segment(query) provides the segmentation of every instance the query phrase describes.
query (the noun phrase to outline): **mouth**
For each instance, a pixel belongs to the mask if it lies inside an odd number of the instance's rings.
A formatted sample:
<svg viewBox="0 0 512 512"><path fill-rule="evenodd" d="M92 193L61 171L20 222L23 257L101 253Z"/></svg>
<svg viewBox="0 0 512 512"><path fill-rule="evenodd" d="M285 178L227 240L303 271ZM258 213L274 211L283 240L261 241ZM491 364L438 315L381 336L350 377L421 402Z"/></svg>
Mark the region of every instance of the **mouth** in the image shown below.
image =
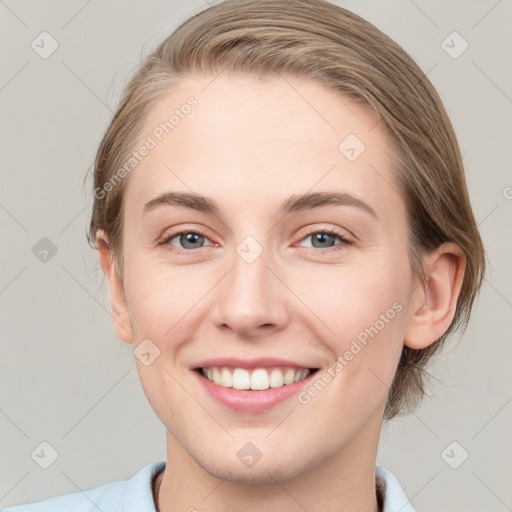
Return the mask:
<svg viewBox="0 0 512 512"><path fill-rule="evenodd" d="M281 388L301 381L318 371L318 368L301 368L295 367L279 366L260 368L249 368L221 366L211 366L209 367L199 367L194 369L201 377L216 385L226 388L237 390L264 391L270 388Z"/></svg>

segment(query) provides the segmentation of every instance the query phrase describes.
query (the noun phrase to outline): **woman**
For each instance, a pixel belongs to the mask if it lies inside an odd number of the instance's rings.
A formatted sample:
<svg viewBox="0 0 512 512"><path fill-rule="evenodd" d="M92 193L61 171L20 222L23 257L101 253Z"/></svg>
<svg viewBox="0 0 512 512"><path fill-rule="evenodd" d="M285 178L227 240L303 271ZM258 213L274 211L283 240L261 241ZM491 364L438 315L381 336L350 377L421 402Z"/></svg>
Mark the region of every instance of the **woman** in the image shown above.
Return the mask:
<svg viewBox="0 0 512 512"><path fill-rule="evenodd" d="M424 365L456 328L466 326L484 274L484 251L469 200L460 153L450 121L433 86L404 50L364 19L322 0L227 0L190 18L148 56L130 81L99 148L94 169L94 202L90 233L108 284L117 337L132 345L144 393L167 430L167 460L146 466L126 482L113 482L82 493L73 493L5 510L12 512L100 509L106 511L349 510L381 512L414 510L395 477L375 464L381 423L413 409L424 393Z"/></svg>

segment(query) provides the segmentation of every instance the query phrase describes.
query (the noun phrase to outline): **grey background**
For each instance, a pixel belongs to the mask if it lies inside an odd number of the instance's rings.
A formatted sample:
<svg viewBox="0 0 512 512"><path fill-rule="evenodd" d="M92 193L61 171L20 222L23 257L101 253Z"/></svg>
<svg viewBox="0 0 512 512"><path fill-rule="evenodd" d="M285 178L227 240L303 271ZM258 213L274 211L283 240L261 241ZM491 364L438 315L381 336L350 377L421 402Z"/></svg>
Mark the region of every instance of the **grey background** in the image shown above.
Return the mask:
<svg viewBox="0 0 512 512"><path fill-rule="evenodd" d="M0 506L8 506L128 478L145 465L165 458L165 431L148 404L139 383L130 347L115 338L108 309L108 291L102 280L95 254L84 239L92 200L90 180L81 185L125 82L139 61L141 51L147 51L189 16L208 5L200 1L52 1L0 0L1 67L0 71L1 147L0 223L2 240L0 274L0 323L2 335L0 365ZM413 415L392 422L383 432L378 463L396 474L417 511L512 511L512 443L510 434L512 421L511 333L512 323L512 200L511 145L512 81L510 69L512 4L510 0L452 1L340 1L336 2L367 18L404 47L426 72L440 93L455 126L463 152L470 195L491 264L470 325L460 342L457 335L434 365L431 395ZM60 46L48 59L42 59L30 46L42 31L48 31ZM47 469L42 469L30 455L45 440L58 452L58 459ZM455 30L470 44L456 60L446 53L441 43ZM31 249L45 236L59 249L43 263ZM451 468L463 459L464 449L470 456L456 469ZM460 42L447 43L460 50Z"/></svg>

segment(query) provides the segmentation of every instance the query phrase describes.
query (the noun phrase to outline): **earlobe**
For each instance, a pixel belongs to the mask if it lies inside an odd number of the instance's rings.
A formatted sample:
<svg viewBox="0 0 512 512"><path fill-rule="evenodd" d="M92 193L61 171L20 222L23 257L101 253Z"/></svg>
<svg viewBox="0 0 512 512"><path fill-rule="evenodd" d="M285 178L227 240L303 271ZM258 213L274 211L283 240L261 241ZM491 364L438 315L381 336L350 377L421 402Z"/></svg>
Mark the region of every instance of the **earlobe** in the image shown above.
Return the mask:
<svg viewBox="0 0 512 512"><path fill-rule="evenodd" d="M447 331L454 317L456 310L457 300L462 286L466 262L466 258L458 245L447 241L425 259L425 265L427 278L418 286L414 289L411 300L410 316L407 321L406 331L404 337L404 345L414 349L423 349L435 342Z"/></svg>
<svg viewBox="0 0 512 512"><path fill-rule="evenodd" d="M122 277L117 270L107 236L103 230L99 230L96 235L100 264L106 279L109 290L110 302L114 328L119 339L127 343L132 343L132 335L128 309L125 296L124 285Z"/></svg>

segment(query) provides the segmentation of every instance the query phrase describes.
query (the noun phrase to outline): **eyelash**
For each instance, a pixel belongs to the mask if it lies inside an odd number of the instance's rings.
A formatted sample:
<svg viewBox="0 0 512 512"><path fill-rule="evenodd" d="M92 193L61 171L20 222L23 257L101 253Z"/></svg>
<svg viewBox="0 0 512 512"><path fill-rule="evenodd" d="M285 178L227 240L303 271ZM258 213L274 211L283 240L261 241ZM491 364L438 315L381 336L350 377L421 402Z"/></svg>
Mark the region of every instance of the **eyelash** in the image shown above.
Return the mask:
<svg viewBox="0 0 512 512"><path fill-rule="evenodd" d="M315 230L308 233L302 237L300 241L302 241L316 234L327 234L339 239L342 242L332 247L324 248L326 249L311 247L307 248L308 252L312 252L316 254L321 253L329 253L341 250L353 244L354 241L333 230L325 229L320 230ZM164 239L159 245L165 245L168 250L177 254L185 254L196 251L203 248L195 249L177 249L168 242L181 235L188 234L195 234L208 239L208 237L200 232L192 230L183 230L171 234Z"/></svg>

